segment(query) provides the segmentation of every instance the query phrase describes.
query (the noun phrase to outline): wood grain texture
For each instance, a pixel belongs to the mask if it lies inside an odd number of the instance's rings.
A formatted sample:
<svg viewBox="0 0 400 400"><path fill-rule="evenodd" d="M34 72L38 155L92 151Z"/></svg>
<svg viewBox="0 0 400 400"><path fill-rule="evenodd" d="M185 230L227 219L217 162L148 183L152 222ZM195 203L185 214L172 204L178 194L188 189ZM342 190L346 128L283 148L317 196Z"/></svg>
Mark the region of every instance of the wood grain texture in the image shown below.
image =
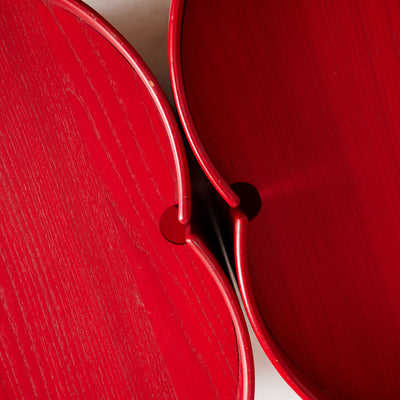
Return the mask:
<svg viewBox="0 0 400 400"><path fill-rule="evenodd" d="M188 188L184 169L176 169L176 162L184 158L176 126L157 85L139 59L129 48L115 48L120 40L112 30L78 3L62 1L62 8L50 1L4 1L0 3L0 385L2 399L235 399L240 385L239 358L232 313L209 271L210 267L217 268L210 256L207 267L187 245L175 246L164 239L159 228L159 218L169 206L189 200L189 193L179 194L178 186ZM123 55L123 51L135 61L135 65Z"/></svg>
<svg viewBox="0 0 400 400"><path fill-rule="evenodd" d="M400 4L396 1L214 1L176 0L173 5L171 44L171 64L178 108L197 156L218 189L229 202L228 185L238 181L248 182L257 187L263 202L260 215L248 224L240 222L241 216L236 213L236 252L243 293L256 330L266 351L282 374L304 398L373 399L398 399L400 395L400 311L400 169L399 165L400 99Z"/></svg>

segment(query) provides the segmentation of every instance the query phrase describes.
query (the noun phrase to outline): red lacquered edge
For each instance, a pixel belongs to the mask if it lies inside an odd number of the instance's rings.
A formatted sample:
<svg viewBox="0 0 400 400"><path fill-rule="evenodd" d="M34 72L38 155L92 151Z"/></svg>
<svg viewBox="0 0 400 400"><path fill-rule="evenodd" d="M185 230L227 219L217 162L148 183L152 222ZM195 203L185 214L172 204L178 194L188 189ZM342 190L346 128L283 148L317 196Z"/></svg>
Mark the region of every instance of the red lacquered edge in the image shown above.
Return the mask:
<svg viewBox="0 0 400 400"><path fill-rule="evenodd" d="M254 365L251 344L249 335L243 315L237 298L226 276L219 267L215 259L199 238L191 233L189 227L187 230L187 243L204 263L219 289L230 313L234 327L236 335L238 349L239 363L239 380L237 390L237 400L252 400L254 397L255 384Z"/></svg>
<svg viewBox="0 0 400 400"><path fill-rule="evenodd" d="M179 115L187 137L193 151L209 180L232 209L232 213L234 224L234 237L235 257L239 287L245 308L254 331L263 349L276 369L293 390L301 397L306 400L314 400L331 399L328 395L313 385L312 391L307 384L301 372L292 373L294 367L274 341L267 329L259 311L252 291L247 262L247 217L238 208L240 201L238 197L219 173L206 152L194 125L186 98L182 70L180 49L181 45L181 34L184 9L186 0L172 0L170 12L169 27L169 64L173 93ZM195 239L188 239L188 243L198 252L200 257L204 258L208 256L200 254L203 250L194 247L203 247L202 242L196 243ZM254 370L249 371L243 371L243 376L248 379L254 379ZM241 352L240 357L247 357L248 369L251 365L245 352ZM221 292L226 291L226 283L221 283ZM233 302L229 298L232 293L228 294L227 303L232 306ZM235 322L241 324L243 316L238 318ZM216 283L219 278L215 276ZM237 328L242 330L242 325ZM209 260L205 262L211 265ZM238 346L240 342L238 337Z"/></svg>
<svg viewBox="0 0 400 400"><path fill-rule="evenodd" d="M182 140L179 134L179 130L174 116L167 100L161 88L151 72L140 56L122 35L117 31L102 17L95 11L79 0L47 0L48 2L58 6L78 17L101 34L107 40L123 55L139 76L144 83L155 103L166 128L173 153L177 178L178 201L179 209L178 218L181 223L186 224L190 221L190 212L191 203L189 173Z"/></svg>
<svg viewBox="0 0 400 400"><path fill-rule="evenodd" d="M276 369L293 390L302 398L306 400L327 400L332 398L329 395L311 383L313 386L312 390L306 383L306 379L299 370L298 373L292 372L296 368L285 355L276 343L268 330L258 309L251 286L250 278L247 261L247 242L248 220L244 213L238 209L232 209L231 214L234 225L234 247L236 268L239 287L245 308L251 324L256 335L263 349Z"/></svg>
<svg viewBox="0 0 400 400"><path fill-rule="evenodd" d="M105 37L114 47L118 49L132 66L145 84L156 104L168 133L176 169L177 178L179 211L178 218L183 224L188 224L190 220L191 197L190 190L189 172L183 144L176 121L165 96L156 80L140 56L119 32L114 29L103 17L79 0L48 0L53 4L58 6L78 17ZM237 341L239 360L239 380L237 390L237 399L250 400L254 398L254 367L250 340L243 315L236 297L226 277L222 272L214 258L197 236L191 234L189 224L187 230L187 243L206 266L222 295L225 301L234 325Z"/></svg>
<svg viewBox="0 0 400 400"><path fill-rule="evenodd" d="M231 207L237 207L240 201L238 197L222 177L207 154L194 125L186 99L182 73L181 56L180 50L182 22L185 4L185 0L172 0L170 12L169 25L169 59L170 73L173 93L179 115L187 137L191 147L196 157L210 181L220 194Z"/></svg>

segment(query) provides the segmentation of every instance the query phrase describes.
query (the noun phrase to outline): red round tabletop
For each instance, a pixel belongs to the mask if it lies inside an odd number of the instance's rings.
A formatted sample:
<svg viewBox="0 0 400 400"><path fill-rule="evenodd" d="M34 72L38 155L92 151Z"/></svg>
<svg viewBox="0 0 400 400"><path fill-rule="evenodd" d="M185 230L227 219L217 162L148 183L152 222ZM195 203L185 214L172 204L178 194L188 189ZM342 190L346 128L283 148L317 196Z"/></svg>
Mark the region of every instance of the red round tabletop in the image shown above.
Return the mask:
<svg viewBox="0 0 400 400"><path fill-rule="evenodd" d="M400 149L400 57L400 4L396 1L310 1L174 0L172 7L170 25L170 65L177 107L190 143L209 179L232 208L237 272L245 305L260 342L276 367L293 388L305 399L398 399L400 395L399 369L400 365Z"/></svg>
<svg viewBox="0 0 400 400"><path fill-rule="evenodd" d="M152 75L132 48L99 16L77 1L2 0L0 7L0 398L12 399L250 399L253 393L253 374L250 344L238 303L227 280L213 256L198 237L190 231L190 185L185 156L177 125L165 98Z"/></svg>

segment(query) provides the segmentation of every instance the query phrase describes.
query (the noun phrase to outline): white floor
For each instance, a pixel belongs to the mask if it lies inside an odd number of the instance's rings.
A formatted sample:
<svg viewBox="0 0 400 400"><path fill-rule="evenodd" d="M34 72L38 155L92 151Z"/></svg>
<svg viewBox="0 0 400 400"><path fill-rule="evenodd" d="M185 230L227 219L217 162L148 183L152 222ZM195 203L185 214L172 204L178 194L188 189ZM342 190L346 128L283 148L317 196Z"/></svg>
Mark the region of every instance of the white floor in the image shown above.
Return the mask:
<svg viewBox="0 0 400 400"><path fill-rule="evenodd" d="M168 20L170 0L84 0L88 4L100 13L126 37L139 53L155 75L170 100L172 100L169 77L167 47ZM275 400L295 400L299 398L283 380L275 370L265 355L257 341L250 327L251 332L256 370L256 400L268 399Z"/></svg>

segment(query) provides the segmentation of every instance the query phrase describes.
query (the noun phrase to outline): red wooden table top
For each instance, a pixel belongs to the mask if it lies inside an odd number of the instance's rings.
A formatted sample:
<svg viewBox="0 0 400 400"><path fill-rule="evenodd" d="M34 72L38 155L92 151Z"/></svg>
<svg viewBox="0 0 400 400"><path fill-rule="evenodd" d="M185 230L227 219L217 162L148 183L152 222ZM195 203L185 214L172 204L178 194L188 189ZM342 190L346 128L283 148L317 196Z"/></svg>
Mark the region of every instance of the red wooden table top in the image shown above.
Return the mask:
<svg viewBox="0 0 400 400"><path fill-rule="evenodd" d="M170 399L175 398L230 399L251 397L253 381L248 336L233 293L214 259L197 237L190 233L190 193L186 162L178 129L168 105L153 77L140 59L119 35L95 14L74 1L3 0L0 5L0 255L0 389L2 398L13 399ZM160 231L160 220L164 212L175 204L179 204L179 218L188 231L188 244L179 246L168 242Z"/></svg>
<svg viewBox="0 0 400 400"><path fill-rule="evenodd" d="M259 214L249 223L239 210L234 210L237 266L242 291L252 323L265 350L287 381L305 398L372 399L398 399L400 395L400 251L400 56L400 3L394 0L346 1L211 1L177 0L173 2L170 26L170 61L175 94L179 112L194 151L210 179L231 206L235 208L240 200L228 186L236 182L247 182L256 187L263 203Z"/></svg>

